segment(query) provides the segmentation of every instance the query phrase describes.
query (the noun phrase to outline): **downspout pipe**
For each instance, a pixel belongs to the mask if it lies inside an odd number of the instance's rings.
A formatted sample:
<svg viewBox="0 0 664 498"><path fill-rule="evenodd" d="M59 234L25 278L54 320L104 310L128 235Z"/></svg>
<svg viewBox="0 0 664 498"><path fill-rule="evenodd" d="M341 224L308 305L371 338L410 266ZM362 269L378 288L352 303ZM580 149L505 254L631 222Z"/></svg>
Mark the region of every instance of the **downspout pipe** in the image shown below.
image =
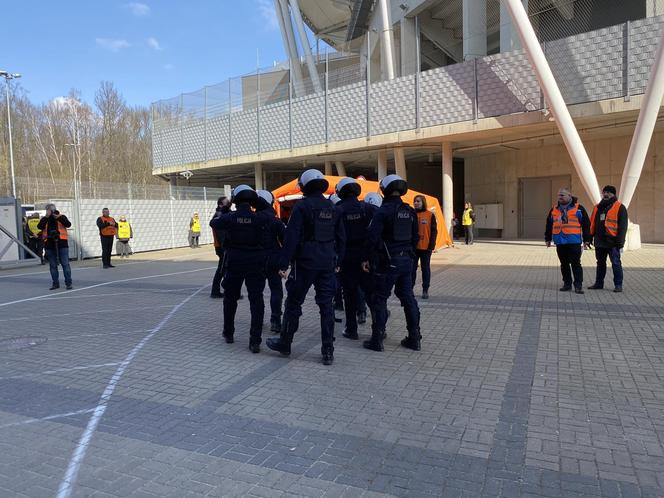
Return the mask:
<svg viewBox="0 0 664 498"><path fill-rule="evenodd" d="M381 38L382 58L384 73L387 79L391 80L395 78L394 65L394 39L390 11L389 0L378 0L381 19Z"/></svg>
<svg viewBox="0 0 664 498"><path fill-rule="evenodd" d="M310 77L315 93L322 93L322 88L319 76L304 25L304 24L299 6L298 0L289 0L292 11L295 19L295 23L300 37L300 43L303 49Z"/></svg>
<svg viewBox="0 0 664 498"><path fill-rule="evenodd" d="M645 94L641 104L641 108L622 177L620 189L620 200L627 208L632 199L643 168L664 95L664 29L658 45Z"/></svg>
<svg viewBox="0 0 664 498"><path fill-rule="evenodd" d="M599 185L591 162L548 63L521 0L501 0L509 12L522 44L534 70L566 147L586 192L593 203L598 203L601 198Z"/></svg>

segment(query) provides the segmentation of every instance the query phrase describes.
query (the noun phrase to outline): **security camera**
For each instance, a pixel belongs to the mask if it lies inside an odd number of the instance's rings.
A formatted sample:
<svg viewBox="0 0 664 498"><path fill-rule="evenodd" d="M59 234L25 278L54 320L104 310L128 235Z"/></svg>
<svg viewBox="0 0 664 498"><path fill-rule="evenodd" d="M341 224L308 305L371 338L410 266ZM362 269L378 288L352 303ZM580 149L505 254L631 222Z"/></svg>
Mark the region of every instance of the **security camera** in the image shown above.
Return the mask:
<svg viewBox="0 0 664 498"><path fill-rule="evenodd" d="M193 176L193 172L187 170L180 173L180 176L184 177L187 181L188 180Z"/></svg>

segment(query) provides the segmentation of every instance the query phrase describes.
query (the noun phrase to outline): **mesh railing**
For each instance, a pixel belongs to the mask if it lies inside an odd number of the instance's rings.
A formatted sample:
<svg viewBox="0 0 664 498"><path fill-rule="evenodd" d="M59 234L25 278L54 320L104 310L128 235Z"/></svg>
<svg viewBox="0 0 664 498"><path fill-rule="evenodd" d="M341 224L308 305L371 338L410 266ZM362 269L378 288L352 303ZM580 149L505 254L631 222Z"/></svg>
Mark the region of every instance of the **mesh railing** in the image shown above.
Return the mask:
<svg viewBox="0 0 664 498"><path fill-rule="evenodd" d="M547 106L506 7L498 0L467 2L474 10L464 17L463 0L436 2L427 15L417 19L417 30L394 30L396 46L420 47L411 54L397 53L395 80L386 81L380 67L380 33L370 30L354 53L330 53L316 59L316 77L321 84L316 86L303 60L296 68L281 64L154 104L153 158L155 167L201 162L389 132L542 109ZM644 91L659 33L664 0L629 2L622 0L524 0L533 27L568 105L633 95ZM414 36L411 40L399 39L403 36Z"/></svg>

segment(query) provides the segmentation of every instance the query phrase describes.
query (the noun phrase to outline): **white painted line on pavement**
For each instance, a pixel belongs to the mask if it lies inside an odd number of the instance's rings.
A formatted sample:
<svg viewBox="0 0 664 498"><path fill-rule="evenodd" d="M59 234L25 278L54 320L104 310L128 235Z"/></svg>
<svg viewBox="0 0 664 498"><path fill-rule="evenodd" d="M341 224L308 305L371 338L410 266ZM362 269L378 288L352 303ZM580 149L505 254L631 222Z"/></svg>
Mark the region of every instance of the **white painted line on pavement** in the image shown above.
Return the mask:
<svg viewBox="0 0 664 498"><path fill-rule="evenodd" d="M174 306L168 314L163 318L159 324L150 331L130 352L120 365L106 387L100 398L98 404L88 422L87 426L78 443L71 458L64 476L60 484L56 498L67 498L70 496L76 481L80 466L85 456L88 446L95 431L108 405L108 403L118 383L126 369L133 359L149 340L153 336L163 328L163 327L178 310L191 299L204 289L210 286L210 284L206 284L187 297L178 304Z"/></svg>
<svg viewBox="0 0 664 498"><path fill-rule="evenodd" d="M108 313L141 310L145 310L146 306L142 306L138 307L130 307L96 309L95 311L75 312L49 315L49 319L73 316L91 315L101 313ZM34 317L15 317L17 318L0 319L0 323L6 322L26 321L24 320L34 321ZM166 305L150 306L150 309L167 308L171 307L173 305L168 304Z"/></svg>
<svg viewBox="0 0 664 498"><path fill-rule="evenodd" d="M146 260L126 262L119 264L115 267L120 268L126 266L163 261L172 261L186 258L192 256L189 254L172 257L168 256ZM0 275L0 279L13 277L34 275L49 274L50 270L43 270L43 271L24 273L16 274ZM103 269L97 264L90 266L77 266L72 268L73 270L78 271L93 269ZM206 262L204 261L194 260L197 262ZM93 260L84 260L87 261L95 261Z"/></svg>
<svg viewBox="0 0 664 498"><path fill-rule="evenodd" d="M216 266L207 267L199 269L176 272L138 277L114 280L88 286L77 288L71 290L60 292L59 295L72 293L113 284L118 283L163 277L177 275L185 274L215 269L216 269ZM2 303L0 303L0 307L32 301L51 296L54 294L43 294L45 295L35 296L28 298Z"/></svg>
<svg viewBox="0 0 664 498"><path fill-rule="evenodd" d="M58 300L68 300L101 297L107 297L120 295L143 294L147 292L152 294L171 293L196 289L199 287L182 287L184 288L179 288L163 290L150 290L128 291L98 294L90 294L75 296L61 296L60 294L50 295L42 299L45 301Z"/></svg>
<svg viewBox="0 0 664 498"><path fill-rule="evenodd" d="M87 365L75 367L61 368L55 369L39 372L27 374L17 375L12 376L0 377L0 380L19 379L39 376L44 375L50 375L60 373L92 369L114 366L120 365L120 362L115 362L111 363Z"/></svg>
<svg viewBox="0 0 664 498"><path fill-rule="evenodd" d="M35 419L31 419L18 422L3 424L5 425L0 425L0 429L10 427L30 424L39 422L46 421L78 415L93 412L94 408L82 410L77 411L53 415L41 418Z"/></svg>

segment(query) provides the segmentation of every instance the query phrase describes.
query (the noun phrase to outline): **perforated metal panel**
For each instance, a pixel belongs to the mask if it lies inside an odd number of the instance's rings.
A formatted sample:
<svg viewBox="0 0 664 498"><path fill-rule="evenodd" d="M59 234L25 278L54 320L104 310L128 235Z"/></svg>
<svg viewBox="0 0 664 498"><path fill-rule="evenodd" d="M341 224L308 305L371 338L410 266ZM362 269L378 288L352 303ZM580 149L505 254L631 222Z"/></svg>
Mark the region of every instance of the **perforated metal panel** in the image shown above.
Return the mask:
<svg viewBox="0 0 664 498"><path fill-rule="evenodd" d="M524 52L521 50L477 59L478 85L478 118L503 115L518 112L534 111L540 108L540 94L539 87L536 77Z"/></svg>
<svg viewBox="0 0 664 498"><path fill-rule="evenodd" d="M324 95L312 95L303 98L293 99L292 107L293 146L298 147L317 144L325 142L325 99Z"/></svg>
<svg viewBox="0 0 664 498"><path fill-rule="evenodd" d="M183 159L185 163L200 162L205 160L205 125L203 121L199 121L183 126Z"/></svg>
<svg viewBox="0 0 664 498"><path fill-rule="evenodd" d="M258 153L257 116L256 110L251 110L231 114L231 131L232 137L231 154L235 156Z"/></svg>
<svg viewBox="0 0 664 498"><path fill-rule="evenodd" d="M631 23L630 30L630 53L629 66L630 94L636 94L644 93L650 73L660 35L664 26L664 17L660 16L655 18L647 19Z"/></svg>
<svg viewBox="0 0 664 498"><path fill-rule="evenodd" d="M207 141L207 149L208 159L221 159L228 158L230 150L229 147L229 120L227 114L226 116L216 117L208 120Z"/></svg>
<svg viewBox="0 0 664 498"><path fill-rule="evenodd" d="M416 128L415 75L372 84L370 88L370 112L371 134L374 135Z"/></svg>
<svg viewBox="0 0 664 498"><path fill-rule="evenodd" d="M289 128L288 103L282 103L270 105L261 108L260 121L260 146L261 152L290 148Z"/></svg>
<svg viewBox="0 0 664 498"><path fill-rule="evenodd" d="M420 103L421 115L421 124L424 127L473 119L473 101L475 90L474 72L473 61L464 63L435 69L421 73Z"/></svg>
<svg viewBox="0 0 664 498"><path fill-rule="evenodd" d="M337 89L330 90L328 97L328 113L329 141L343 140L365 136L367 132L366 119L366 90L364 82L360 82Z"/></svg>

